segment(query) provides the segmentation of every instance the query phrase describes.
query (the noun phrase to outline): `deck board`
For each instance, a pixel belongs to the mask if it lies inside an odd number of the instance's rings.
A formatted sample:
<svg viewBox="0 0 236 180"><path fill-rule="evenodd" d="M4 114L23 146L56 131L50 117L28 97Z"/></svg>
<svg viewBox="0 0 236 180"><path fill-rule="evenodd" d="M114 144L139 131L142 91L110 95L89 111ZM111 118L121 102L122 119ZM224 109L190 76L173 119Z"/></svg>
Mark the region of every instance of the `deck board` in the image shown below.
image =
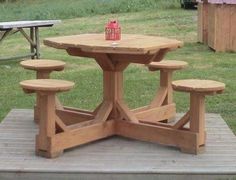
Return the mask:
<svg viewBox="0 0 236 180"><path fill-rule="evenodd" d="M101 179L155 179L159 178L164 179L203 179L236 178L236 138L220 115L214 114L206 114L207 142L206 151L204 154L196 155L184 154L174 147L170 147L118 137L112 137L68 150L61 156L55 159L46 159L41 157L35 156L34 151L35 144L34 139L37 132L37 126L33 121L33 111L25 109L13 109L7 116L0 125L0 179L43 179L63 179L67 178L74 179Z"/></svg>

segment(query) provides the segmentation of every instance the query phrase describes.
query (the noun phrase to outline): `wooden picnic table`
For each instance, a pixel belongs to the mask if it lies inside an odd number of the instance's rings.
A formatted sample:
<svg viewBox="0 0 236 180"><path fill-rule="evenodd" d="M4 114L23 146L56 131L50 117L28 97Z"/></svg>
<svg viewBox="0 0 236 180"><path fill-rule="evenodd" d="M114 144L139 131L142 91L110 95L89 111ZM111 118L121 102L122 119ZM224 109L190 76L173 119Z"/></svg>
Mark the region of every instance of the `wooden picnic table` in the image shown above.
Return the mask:
<svg viewBox="0 0 236 180"><path fill-rule="evenodd" d="M30 57L33 59L37 58L38 60L40 56L40 49L39 32L39 28L44 27L50 27L57 23L62 22L59 20L38 20L36 21L18 21L4 22L0 22L0 44L7 36L17 33L15 32L20 32L23 36L30 44L30 54L13 57L0 57L0 60L6 60L13 59L17 58ZM28 29L26 28L30 29L30 34L28 35L24 29Z"/></svg>
<svg viewBox="0 0 236 180"><path fill-rule="evenodd" d="M168 113L175 113L175 107L174 103L157 107L147 106L131 110L127 105L123 98L123 73L127 66L132 63L145 64L155 61L161 61L169 51L177 49L183 45L181 41L161 37L141 35L122 34L122 39L119 41L106 41L103 34L84 34L78 35L60 37L48 38L43 41L45 45L59 49L66 50L69 55L74 56L93 58L99 65L103 71L103 102L93 111L82 110L58 105L57 114L66 125L71 124L64 134L62 133L51 142L55 152L64 149L103 138L108 136L119 135L126 137L153 142L156 142L183 147L190 142L192 135L188 133L169 128L165 125L151 125L144 122L145 118L156 117L159 121L168 118ZM154 100L155 101L161 101L161 95ZM77 123L81 120L84 122Z"/></svg>

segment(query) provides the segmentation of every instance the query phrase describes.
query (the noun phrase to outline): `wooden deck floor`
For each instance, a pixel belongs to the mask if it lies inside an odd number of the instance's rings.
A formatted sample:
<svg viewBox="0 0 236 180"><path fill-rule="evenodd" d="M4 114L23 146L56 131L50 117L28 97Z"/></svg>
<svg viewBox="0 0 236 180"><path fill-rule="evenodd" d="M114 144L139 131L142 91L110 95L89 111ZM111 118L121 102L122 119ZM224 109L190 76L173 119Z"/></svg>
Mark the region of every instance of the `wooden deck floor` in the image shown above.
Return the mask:
<svg viewBox="0 0 236 180"><path fill-rule="evenodd" d="M101 180L110 179L134 180L163 179L236 179L236 138L219 114L207 114L207 130L208 134L206 152L200 155L195 155L183 154L176 148L117 137L113 137L68 150L60 157L56 159L47 159L35 156L34 151L34 139L37 132L37 126L33 122L33 110L16 109L11 111L0 125L0 179L35 179L48 179L52 180L57 179L97 179Z"/></svg>

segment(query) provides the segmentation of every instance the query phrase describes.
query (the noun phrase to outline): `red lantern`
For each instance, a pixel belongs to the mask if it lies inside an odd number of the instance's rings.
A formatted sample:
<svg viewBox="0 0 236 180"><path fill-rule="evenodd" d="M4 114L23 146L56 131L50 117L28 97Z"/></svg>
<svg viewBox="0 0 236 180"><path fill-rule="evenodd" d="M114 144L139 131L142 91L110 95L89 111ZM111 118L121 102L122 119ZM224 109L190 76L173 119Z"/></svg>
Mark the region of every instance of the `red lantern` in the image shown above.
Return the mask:
<svg viewBox="0 0 236 180"><path fill-rule="evenodd" d="M120 40L121 38L121 28L117 20L111 20L113 21L109 21L105 27L105 39L108 40Z"/></svg>

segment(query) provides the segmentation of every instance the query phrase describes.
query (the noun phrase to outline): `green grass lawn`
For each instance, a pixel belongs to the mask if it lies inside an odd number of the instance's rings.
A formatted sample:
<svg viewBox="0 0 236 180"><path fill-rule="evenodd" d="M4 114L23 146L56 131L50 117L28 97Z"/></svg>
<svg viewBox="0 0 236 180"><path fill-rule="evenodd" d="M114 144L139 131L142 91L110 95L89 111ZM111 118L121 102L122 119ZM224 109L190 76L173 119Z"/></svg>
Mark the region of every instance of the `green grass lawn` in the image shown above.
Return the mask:
<svg viewBox="0 0 236 180"><path fill-rule="evenodd" d="M36 0L0 0L0 15L0 21L17 20L22 20L49 19L58 18L63 19L67 19L71 18L80 17L108 14L112 14L130 12L136 12L145 10L158 9L163 9L170 8L174 9L179 8L180 5L179 0L65 0ZM8 3L1 3L5 1L8 1ZM13 3L9 3L10 2L15 2Z"/></svg>
<svg viewBox="0 0 236 180"><path fill-rule="evenodd" d="M52 28L42 29L40 34L41 40L46 37L67 35L85 33L92 33L103 32L104 26L108 19L115 18L119 19L121 24L123 33L133 33L153 35L164 36L181 40L185 43L184 47L176 51L169 53L166 58L187 61L190 66L185 70L176 72L173 79L196 78L217 80L226 83L226 90L224 94L216 96L208 97L206 105L207 112L220 113L232 129L236 132L236 78L235 74L236 60L236 53L215 53L207 47L201 44L197 43L197 14L196 10L190 10L186 11L179 9L160 9L150 9L139 12L119 13L110 14L68 19L63 20L62 23ZM77 84L72 91L60 94L61 101L66 105L92 109L101 101L102 95L102 78L101 71L96 63L91 59L71 57L62 50L57 50L52 48L46 47L41 43L41 50L42 58L46 58L63 60L67 62L67 66L64 72L54 72L51 77L73 81ZM18 85L21 80L35 78L34 72L29 71L22 69L19 65L19 61L2 61L0 64L0 118L3 119L12 108L32 108L34 103L34 97L25 95ZM125 72L125 98L131 108L142 106L148 104L155 94L158 84L159 76L159 72L151 73L144 66L132 64ZM27 51L28 45L26 41L19 35L15 35L5 41L0 47L0 55L11 55ZM174 96L178 112L183 112L187 110L189 106L189 98L187 94L183 93L175 93Z"/></svg>

